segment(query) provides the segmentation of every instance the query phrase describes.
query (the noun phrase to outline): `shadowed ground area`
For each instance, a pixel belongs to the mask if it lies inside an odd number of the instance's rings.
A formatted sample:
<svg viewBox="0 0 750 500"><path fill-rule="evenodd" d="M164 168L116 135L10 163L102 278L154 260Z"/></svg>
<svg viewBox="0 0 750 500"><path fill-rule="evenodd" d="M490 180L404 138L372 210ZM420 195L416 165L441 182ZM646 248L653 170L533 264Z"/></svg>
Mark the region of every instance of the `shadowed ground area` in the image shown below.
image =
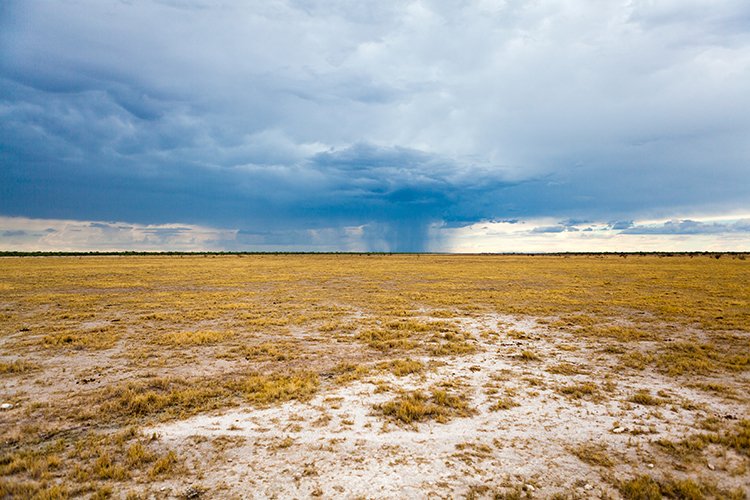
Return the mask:
<svg viewBox="0 0 750 500"><path fill-rule="evenodd" d="M0 263L0 496L150 498L242 497L621 498L746 498L750 492L750 265L743 254L685 256L209 255L205 256L5 257Z"/></svg>

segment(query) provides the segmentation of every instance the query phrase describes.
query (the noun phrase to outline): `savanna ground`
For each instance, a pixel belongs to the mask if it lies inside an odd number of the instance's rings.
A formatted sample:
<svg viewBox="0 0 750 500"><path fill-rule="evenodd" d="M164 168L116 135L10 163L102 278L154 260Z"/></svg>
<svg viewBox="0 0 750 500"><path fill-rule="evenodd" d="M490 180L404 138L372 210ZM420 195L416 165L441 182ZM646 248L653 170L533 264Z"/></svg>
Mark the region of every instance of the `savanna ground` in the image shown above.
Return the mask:
<svg viewBox="0 0 750 500"><path fill-rule="evenodd" d="M0 497L189 498L415 497L444 498L747 498L750 494L750 260L741 255L639 256L211 255L207 256L50 257L0 258L0 404Z"/></svg>

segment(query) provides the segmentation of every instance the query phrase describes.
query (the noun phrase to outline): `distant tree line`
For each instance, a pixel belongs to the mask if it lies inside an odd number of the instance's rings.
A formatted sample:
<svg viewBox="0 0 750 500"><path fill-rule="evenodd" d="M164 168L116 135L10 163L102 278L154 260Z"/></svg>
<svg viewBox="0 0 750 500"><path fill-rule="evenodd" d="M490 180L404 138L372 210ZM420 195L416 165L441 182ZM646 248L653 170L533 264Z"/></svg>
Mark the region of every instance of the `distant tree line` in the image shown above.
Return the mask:
<svg viewBox="0 0 750 500"><path fill-rule="evenodd" d="M0 251L0 257L38 257L57 256L62 257L75 256L213 256L280 255L352 255L375 256L406 255L469 255L506 256L510 255L527 256L619 256L625 258L629 256L647 256L670 257L683 256L696 257L705 256L718 259L725 255L743 260L747 258L748 252L615 252L499 252L467 253L455 254L439 252L336 252L272 251L214 251L206 252L184 251L90 251L86 252L76 251Z"/></svg>

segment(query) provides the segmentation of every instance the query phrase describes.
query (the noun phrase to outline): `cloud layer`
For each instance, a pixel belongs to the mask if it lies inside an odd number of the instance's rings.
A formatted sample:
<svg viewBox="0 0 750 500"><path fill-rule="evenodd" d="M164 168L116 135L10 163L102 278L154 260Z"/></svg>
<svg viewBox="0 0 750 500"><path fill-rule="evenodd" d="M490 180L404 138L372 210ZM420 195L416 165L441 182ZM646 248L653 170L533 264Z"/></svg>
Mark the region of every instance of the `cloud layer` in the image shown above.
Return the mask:
<svg viewBox="0 0 750 500"><path fill-rule="evenodd" d="M392 230L389 224L379 223L345 227L335 226L315 229L262 231L230 230L202 226L169 224L149 225L115 222L39 219L0 216L0 251L234 251L339 252L391 251ZM425 250L436 252L481 253L521 252L525 253L651 251L747 251L750 238L750 217L738 219L706 222L689 220L599 223L584 221L538 219L484 222L454 227L444 223L429 225L426 235L429 245Z"/></svg>
<svg viewBox="0 0 750 500"><path fill-rule="evenodd" d="M342 247L413 251L434 248L432 227L461 228L486 220L552 218L553 223L536 231L571 233L560 220L623 221L696 217L742 211L750 195L750 4L741 0L590 2L479 1L463 3L430 1L359 3L199 1L10 0L0 10L0 215L161 225L173 223L236 230L251 248L260 233L303 246L315 232ZM711 225L666 229L711 234Z"/></svg>

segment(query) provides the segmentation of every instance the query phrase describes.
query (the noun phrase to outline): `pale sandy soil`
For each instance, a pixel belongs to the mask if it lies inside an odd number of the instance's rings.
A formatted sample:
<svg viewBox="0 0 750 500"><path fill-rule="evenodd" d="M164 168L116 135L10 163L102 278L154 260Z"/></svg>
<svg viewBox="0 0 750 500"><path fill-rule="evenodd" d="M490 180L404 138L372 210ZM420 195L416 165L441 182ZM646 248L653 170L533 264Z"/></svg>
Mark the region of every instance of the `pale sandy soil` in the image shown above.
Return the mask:
<svg viewBox="0 0 750 500"><path fill-rule="evenodd" d="M620 498L615 481L643 474L699 480L727 489L740 487L750 499L750 476L744 459L728 448L709 448L708 461L682 466L652 444L659 439L679 440L698 431L699 422L709 417L748 418L750 405L746 399L725 397L687 388L685 383L652 371L618 370L616 358L590 343L524 318L488 316L462 320L462 326L473 333L479 350L476 354L420 359L430 367L425 374L400 377L382 372L345 385L325 384L312 400L258 409L249 406L209 415L205 414L144 429L145 434L157 433L161 445L176 450L185 460L185 472L178 479L150 484L153 497L182 497L200 489L211 497L244 498L451 498L474 495L484 497L517 491L535 498L548 498L558 494L574 498ZM458 382L468 395L474 416L453 419L446 423L426 422L409 426L392 421L379 414L375 406L395 397L398 390L428 389L442 382ZM592 465L581 460L571 451L586 443L604 446L614 466ZM597 398L574 399L561 394L558 387L591 380L601 389ZM491 412L490 407L497 396L487 395L487 384L495 384L500 396L510 389L518 406ZM637 389L647 389L663 403L648 407L626 401ZM585 373L574 375L551 374L547 369L562 362L574 364ZM741 372L725 383L747 387L748 375ZM540 359L524 362L518 355L524 349L531 349ZM485 330L499 331L498 336L482 337ZM378 384L386 383L390 390L378 391ZM507 334L510 330L527 334L523 337Z"/></svg>

